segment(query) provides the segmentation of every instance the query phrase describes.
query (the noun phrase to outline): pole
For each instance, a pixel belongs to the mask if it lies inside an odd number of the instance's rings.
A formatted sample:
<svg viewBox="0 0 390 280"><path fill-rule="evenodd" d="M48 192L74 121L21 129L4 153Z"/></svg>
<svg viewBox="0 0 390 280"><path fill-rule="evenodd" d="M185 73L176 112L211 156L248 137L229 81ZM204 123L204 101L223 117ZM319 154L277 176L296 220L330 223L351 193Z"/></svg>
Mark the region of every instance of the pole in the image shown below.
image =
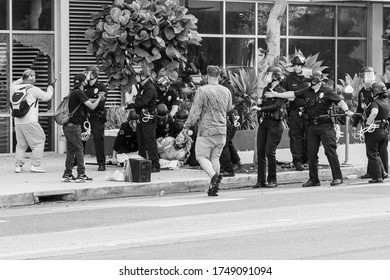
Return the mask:
<svg viewBox="0 0 390 280"><path fill-rule="evenodd" d="M345 128L345 134L344 132L345 138L345 159L344 163L341 164L344 166L351 166L351 164L349 162L349 143L350 145L349 126L350 118L347 114L345 121L346 121Z"/></svg>

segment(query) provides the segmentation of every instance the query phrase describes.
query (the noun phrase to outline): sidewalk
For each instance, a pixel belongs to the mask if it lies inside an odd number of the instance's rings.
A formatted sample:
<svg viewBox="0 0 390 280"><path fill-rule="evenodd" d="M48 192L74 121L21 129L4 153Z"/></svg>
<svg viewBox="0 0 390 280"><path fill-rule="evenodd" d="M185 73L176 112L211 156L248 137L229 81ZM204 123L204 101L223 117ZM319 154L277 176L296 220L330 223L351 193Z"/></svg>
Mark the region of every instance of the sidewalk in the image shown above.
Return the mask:
<svg viewBox="0 0 390 280"><path fill-rule="evenodd" d="M151 182L143 183L107 181L107 171L112 174L116 170L123 171L121 167L107 166L106 172L98 172L96 165L86 165L86 174L94 179L92 183L64 183L60 181L64 170L65 156L52 153L45 153L42 166L49 172L45 173L33 173L29 172L30 160L26 160L23 173L14 173L14 155L0 155L0 207L31 205L42 201L89 200L135 196L156 195L175 193L197 192L206 190L210 180L206 174L200 168L186 167L179 170L163 170L159 173L152 173ZM365 154L365 144L351 144L349 154L349 160L350 166L342 166L343 177L350 175L360 175L365 173L367 161ZM256 183L257 174L236 174L235 177L223 178L221 185L221 189L250 187ZM278 173L278 183L299 183L308 181L308 171L294 171L282 172ZM291 162L291 154L289 149L277 149L277 161L284 161ZM239 152L243 164L253 162L253 151ZM331 180L330 168L319 170L320 180ZM340 145L337 149L341 165L345 162L345 145ZM322 146L319 152L319 163L328 165ZM96 159L86 155L86 163L94 163Z"/></svg>

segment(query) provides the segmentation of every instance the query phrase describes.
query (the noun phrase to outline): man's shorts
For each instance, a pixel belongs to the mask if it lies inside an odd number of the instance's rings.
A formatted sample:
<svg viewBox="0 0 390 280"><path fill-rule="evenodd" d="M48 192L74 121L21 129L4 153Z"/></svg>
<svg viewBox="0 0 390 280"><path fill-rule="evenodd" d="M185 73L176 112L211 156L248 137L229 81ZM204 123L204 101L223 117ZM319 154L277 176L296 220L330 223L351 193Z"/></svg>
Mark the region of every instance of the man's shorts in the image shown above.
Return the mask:
<svg viewBox="0 0 390 280"><path fill-rule="evenodd" d="M195 143L195 153L197 158L202 157L209 158L207 159L214 158L219 158L222 152L224 146L226 142L226 135L222 134L217 134L219 135L207 136L197 136Z"/></svg>

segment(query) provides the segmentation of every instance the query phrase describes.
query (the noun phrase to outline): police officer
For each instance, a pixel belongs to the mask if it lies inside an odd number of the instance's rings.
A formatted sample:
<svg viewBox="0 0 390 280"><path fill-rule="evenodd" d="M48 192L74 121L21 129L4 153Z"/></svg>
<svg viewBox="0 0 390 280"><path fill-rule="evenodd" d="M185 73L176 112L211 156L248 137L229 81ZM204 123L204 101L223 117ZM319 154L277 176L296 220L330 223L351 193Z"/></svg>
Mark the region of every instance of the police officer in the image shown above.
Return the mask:
<svg viewBox="0 0 390 280"><path fill-rule="evenodd" d="M304 170L303 164L307 162L307 145L306 141L307 123L307 116L305 112L305 99L295 99L289 102L288 112L289 116L288 123L289 127L290 149L296 170L300 171ZM308 79L303 74L303 67L305 64L305 58L300 55L295 55L291 61L294 71L289 74L286 80L283 84L283 87L288 91L294 91L308 87Z"/></svg>
<svg viewBox="0 0 390 280"><path fill-rule="evenodd" d="M139 117L136 113L134 109L130 110L130 111L126 122L122 123L119 130L114 142L113 149L113 163L117 163L117 154L126 153L130 153L138 151L137 137L136 132L136 123Z"/></svg>
<svg viewBox="0 0 390 280"><path fill-rule="evenodd" d="M241 166L241 160L235 147L233 141L232 141L236 132L238 124L236 118L238 115L237 111L234 109L235 99L235 94L236 92L228 77L226 69L222 68L219 83L229 89L231 93L232 99L233 109L227 113L227 129L226 142L221 154L220 159L220 174L225 177L235 177L234 166Z"/></svg>
<svg viewBox="0 0 390 280"><path fill-rule="evenodd" d="M151 79L150 69L143 67L134 67L136 79L138 84L138 92L133 103L126 105L125 108L130 109L135 109L135 111L139 116L137 126L137 138L139 155L147 159L146 151L148 155L148 159L152 161L152 165L151 172L160 172L160 167L157 149L156 134L155 108L156 104L157 94L155 87Z"/></svg>
<svg viewBox="0 0 390 280"><path fill-rule="evenodd" d="M258 172L257 183L254 188L266 187L270 188L277 187L276 166L276 149L281 140L284 127L283 126L282 122L287 112L283 111L286 100L274 97L265 97L259 106L253 106L252 109L258 112L259 123L257 135L257 146ZM284 76L280 67L275 66L271 66L267 69L266 80L268 83L263 92L268 92L272 90L281 94L282 94L286 91L281 85ZM268 176L266 179L266 162L268 162Z"/></svg>
<svg viewBox="0 0 390 280"><path fill-rule="evenodd" d="M167 106L170 116L173 118L176 114L179 108L180 102L178 94L175 90L170 87L171 81L170 83L170 79L166 76L161 76L156 79L157 98L156 103L157 105L161 103L165 104Z"/></svg>
<svg viewBox="0 0 390 280"><path fill-rule="evenodd" d="M161 103L156 106L156 139L160 138L160 137L164 138L164 137L168 136L169 132L170 126L173 122L173 118L172 117L169 113L168 108L164 103Z"/></svg>
<svg viewBox="0 0 390 280"><path fill-rule="evenodd" d="M180 109L182 110L178 111L175 117L173 122L170 126L169 131L169 136L176 138L176 136L180 133L183 128L183 126L187 119L189 114L188 110L184 109Z"/></svg>
<svg viewBox="0 0 390 280"><path fill-rule="evenodd" d="M332 119L327 113L333 104L337 104L347 115L352 116L353 112L349 111L347 105L342 98L336 93L334 89L327 86L323 83L325 78L321 71L315 70L312 74L310 81L310 87L296 91L290 91L283 93L277 93L272 91L265 94L268 97L297 98L304 99L306 103L306 107L309 121L307 136L308 155L309 163L309 180L301 186L304 187L311 187L320 185L318 174L318 153L321 141L322 143L331 168L333 180L329 185L334 186L343 184L342 174L338 157L336 150L336 133Z"/></svg>
<svg viewBox="0 0 390 280"><path fill-rule="evenodd" d="M354 135L357 131L357 126L361 121L362 126L365 126L365 120L367 115L366 113L368 106L373 98L372 85L375 81L375 72L373 68L369 66L366 66L361 69L359 75L363 83L363 87L361 89L358 94L358 102L356 112L362 116L362 118L354 117L352 127L352 132ZM379 151L381 162L380 160L380 165L383 171L383 178L387 178L388 168L388 159L387 144ZM369 166L367 166L367 173L361 176L362 179L366 179L371 178L371 171L369 170Z"/></svg>
<svg viewBox="0 0 390 280"><path fill-rule="evenodd" d="M107 90L106 86L102 83L98 81L99 71L98 67L94 66L88 66L85 71L85 74L87 78L87 83L84 90L87 96L91 100L96 100L99 93L104 92L105 94L105 98L101 99L96 109L92 110L88 108L85 109L91 126L91 133L94 140L95 152L97 160L98 167L98 171L105 171L106 158L105 155L104 134L105 122L107 121L106 117L105 104L107 97Z"/></svg>
<svg viewBox="0 0 390 280"><path fill-rule="evenodd" d="M389 124L388 119L390 110L390 106L387 100L387 90L385 84L381 82L374 82L372 85L373 96L366 111L366 115L367 117L365 125L369 127L365 134L364 133L366 148L366 153L368 160L368 167L372 180L369 180L369 183L382 183L383 181L382 174L384 174L380 165L381 159L377 153L385 147L387 147L388 141ZM388 163L383 162L384 166ZM386 159L387 157L387 148L386 150Z"/></svg>

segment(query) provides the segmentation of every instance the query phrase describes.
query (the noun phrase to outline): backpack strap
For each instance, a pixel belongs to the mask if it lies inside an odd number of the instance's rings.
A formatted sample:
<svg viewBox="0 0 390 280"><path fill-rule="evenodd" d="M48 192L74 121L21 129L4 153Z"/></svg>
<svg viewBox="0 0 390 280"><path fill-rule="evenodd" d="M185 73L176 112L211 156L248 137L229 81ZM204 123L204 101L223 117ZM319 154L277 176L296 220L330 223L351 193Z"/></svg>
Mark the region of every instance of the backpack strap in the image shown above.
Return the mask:
<svg viewBox="0 0 390 280"><path fill-rule="evenodd" d="M70 116L73 116L74 114L79 108L82 104L83 103L79 103L72 111L70 114ZM72 90L69 94L69 99L70 97L70 96L73 92Z"/></svg>

